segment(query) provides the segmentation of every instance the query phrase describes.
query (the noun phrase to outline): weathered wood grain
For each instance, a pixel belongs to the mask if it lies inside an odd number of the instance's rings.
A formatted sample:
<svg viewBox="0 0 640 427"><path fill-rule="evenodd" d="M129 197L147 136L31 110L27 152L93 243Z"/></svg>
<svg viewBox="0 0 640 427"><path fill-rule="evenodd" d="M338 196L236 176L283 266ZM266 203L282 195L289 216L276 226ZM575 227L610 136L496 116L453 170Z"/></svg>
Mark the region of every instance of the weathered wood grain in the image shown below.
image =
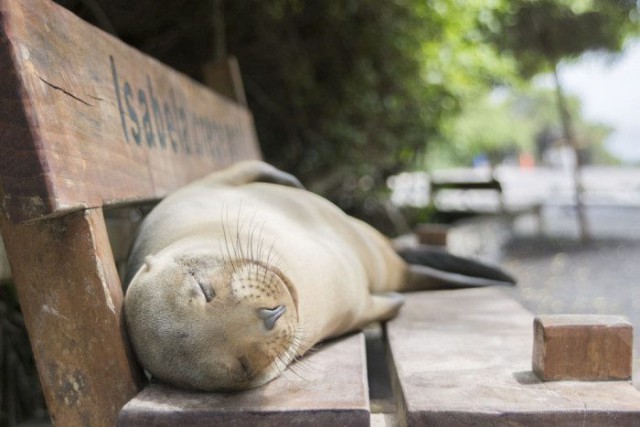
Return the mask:
<svg viewBox="0 0 640 427"><path fill-rule="evenodd" d="M531 354L533 339L533 316L499 289L475 289L411 294L397 318L389 322L387 328L389 351L395 366L396 387L400 400L399 419L403 425L418 426L447 426L454 425L477 426L626 426L637 425L640 418L640 394L629 382L540 382L531 370Z"/></svg>
<svg viewBox="0 0 640 427"><path fill-rule="evenodd" d="M118 423L119 427L148 425L161 426L296 426L368 426L370 419L364 343L364 334L358 333L326 344L291 367L280 377L263 387L239 393L205 393L185 391L158 384L151 384L123 408Z"/></svg>
<svg viewBox="0 0 640 427"><path fill-rule="evenodd" d="M534 321L534 339L532 361L532 369L542 381L570 380L591 381L618 380L630 380L632 375L633 327L623 316L566 314L537 316Z"/></svg>
<svg viewBox="0 0 640 427"><path fill-rule="evenodd" d="M0 225L12 269L14 279L50 414L55 424L62 426L113 426L121 407L140 390L142 376L129 348L123 321L121 286L111 252L101 209L94 209L27 224L14 224L0 215Z"/></svg>
<svg viewBox="0 0 640 427"><path fill-rule="evenodd" d="M82 21L69 12L49 1L41 0L28 1L0 0L0 171L0 181L5 191L0 206L9 213L12 220L19 221L84 208L136 200L159 198L175 188L239 159L258 158L259 154L251 115L246 109L213 92Z"/></svg>

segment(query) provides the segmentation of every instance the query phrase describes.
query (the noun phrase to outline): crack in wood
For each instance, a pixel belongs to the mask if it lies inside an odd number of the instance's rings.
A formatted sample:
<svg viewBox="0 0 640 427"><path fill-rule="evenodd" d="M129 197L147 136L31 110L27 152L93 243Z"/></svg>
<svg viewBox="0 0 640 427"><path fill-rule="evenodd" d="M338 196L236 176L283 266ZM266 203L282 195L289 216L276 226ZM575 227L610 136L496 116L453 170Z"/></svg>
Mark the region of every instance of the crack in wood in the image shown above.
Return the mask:
<svg viewBox="0 0 640 427"><path fill-rule="evenodd" d="M93 106L82 99L69 92L61 87L49 82L40 76L38 76L39 79L47 85L56 90L60 91L78 101L90 107L94 107Z"/></svg>

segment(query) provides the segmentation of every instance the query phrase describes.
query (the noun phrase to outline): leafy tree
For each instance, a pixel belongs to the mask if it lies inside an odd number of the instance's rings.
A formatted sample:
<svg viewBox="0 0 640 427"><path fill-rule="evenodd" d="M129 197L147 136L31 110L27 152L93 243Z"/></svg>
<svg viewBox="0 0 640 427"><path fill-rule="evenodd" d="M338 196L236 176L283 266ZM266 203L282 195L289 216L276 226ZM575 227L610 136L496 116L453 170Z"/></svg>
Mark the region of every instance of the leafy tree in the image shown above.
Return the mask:
<svg viewBox="0 0 640 427"><path fill-rule="evenodd" d="M516 117L508 102L497 102L486 95L471 102L466 103L459 114L444 121L442 127L441 137L444 142L428 148L425 162L428 169L466 165L470 165L474 158L481 155L487 155L491 156L508 151L518 151L531 145L534 123L521 117Z"/></svg>
<svg viewBox="0 0 640 427"><path fill-rule="evenodd" d="M492 28L488 27L488 33L493 34L494 44L504 51L513 55L523 76L529 77L541 72L552 72L555 78L558 110L565 139L576 152L576 167L574 174L576 193L576 201L580 221L582 240L588 239L588 232L581 200L580 158L577 154L578 146L573 123L566 104L566 100L558 72L558 64L564 59L577 57L585 52L598 50L612 52L620 51L627 36L638 31L637 19L638 13L636 0L513 0L509 7L497 15L499 24Z"/></svg>
<svg viewBox="0 0 640 427"><path fill-rule="evenodd" d="M533 145L540 133L547 132L557 135L561 134L557 116L554 112L555 92L547 89L538 89L525 85L518 88L502 88L482 97L466 102L460 113L443 121L441 137L447 144L434 144L428 148L425 162L428 169L456 166L463 164L470 164L474 157L482 154L499 156L509 153L517 153L522 151L537 152L537 147ZM587 122L582 117L580 101L577 97L567 97L567 105L575 123L576 133L579 139L586 143L593 155L610 162L614 159L607 158L602 145L611 129L603 125Z"/></svg>

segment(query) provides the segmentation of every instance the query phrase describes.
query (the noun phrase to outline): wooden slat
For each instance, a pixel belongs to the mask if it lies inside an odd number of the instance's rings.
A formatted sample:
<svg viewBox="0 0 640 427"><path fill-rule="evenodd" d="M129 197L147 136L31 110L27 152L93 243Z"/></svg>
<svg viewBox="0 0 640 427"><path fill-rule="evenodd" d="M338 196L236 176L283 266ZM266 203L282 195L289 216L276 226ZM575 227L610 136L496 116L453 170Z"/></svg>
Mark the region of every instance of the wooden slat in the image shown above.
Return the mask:
<svg viewBox="0 0 640 427"><path fill-rule="evenodd" d="M0 215L1 230L9 257L22 310L32 346L49 411L55 424L62 426L112 426L121 407L140 390L142 375L127 344L122 313L122 290L113 260L101 209L95 209L28 224L14 224Z"/></svg>
<svg viewBox="0 0 640 427"><path fill-rule="evenodd" d="M528 426L565 426L636 425L640 419L640 394L629 382L563 382L543 383L532 373L533 316L499 289L478 289L411 294L396 320L389 322L387 331L391 357L395 365L396 383L403 409L398 416L403 425Z"/></svg>
<svg viewBox="0 0 640 427"><path fill-rule="evenodd" d="M246 109L213 92L82 21L61 7L47 0L0 0L0 156L0 182L4 188L4 196L1 204L15 222L77 209L133 200L158 198L175 188L234 161L260 157L252 117Z"/></svg>
<svg viewBox="0 0 640 427"><path fill-rule="evenodd" d="M284 372L282 376L262 387L244 392L234 393L202 393L185 391L157 384L150 385L123 408L118 424L122 427L147 425L162 426L287 426L295 425L306 426L368 426L370 419L364 343L363 333L359 333L324 345Z"/></svg>

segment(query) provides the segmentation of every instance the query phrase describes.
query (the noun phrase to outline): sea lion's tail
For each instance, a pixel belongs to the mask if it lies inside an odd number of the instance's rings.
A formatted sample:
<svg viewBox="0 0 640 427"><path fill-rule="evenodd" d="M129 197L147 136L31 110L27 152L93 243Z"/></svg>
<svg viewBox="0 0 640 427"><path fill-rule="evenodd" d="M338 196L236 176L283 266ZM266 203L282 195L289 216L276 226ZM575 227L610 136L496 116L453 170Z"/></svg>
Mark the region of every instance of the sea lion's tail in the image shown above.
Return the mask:
<svg viewBox="0 0 640 427"><path fill-rule="evenodd" d="M515 285L516 281L512 276L497 267L478 261L453 255L439 248L423 245L402 248L397 251L409 266L407 279L403 287L402 291L410 291L488 286L498 285L503 286L510 286Z"/></svg>

